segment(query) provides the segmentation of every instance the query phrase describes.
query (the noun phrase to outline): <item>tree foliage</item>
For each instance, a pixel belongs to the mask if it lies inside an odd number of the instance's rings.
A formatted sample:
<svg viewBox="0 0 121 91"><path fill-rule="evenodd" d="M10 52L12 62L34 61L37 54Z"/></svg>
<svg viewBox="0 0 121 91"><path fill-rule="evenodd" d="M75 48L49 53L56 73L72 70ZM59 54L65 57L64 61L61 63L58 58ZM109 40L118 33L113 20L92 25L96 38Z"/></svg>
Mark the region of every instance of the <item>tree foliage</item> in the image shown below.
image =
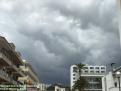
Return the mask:
<svg viewBox="0 0 121 91"><path fill-rule="evenodd" d="M85 88L88 84L87 80L83 77L81 76L82 68L83 70L85 65L81 63L76 65L78 69L79 78L75 83L73 86L73 90L72 88L73 91L77 89L80 91L84 91Z"/></svg>
<svg viewBox="0 0 121 91"><path fill-rule="evenodd" d="M78 71L81 77L81 74L82 68L83 70L85 65L81 63L80 63L76 65L78 69Z"/></svg>
<svg viewBox="0 0 121 91"><path fill-rule="evenodd" d="M73 91L77 89L80 91L84 91L85 87L89 84L88 83L85 78L80 76L79 78L75 83L73 87Z"/></svg>

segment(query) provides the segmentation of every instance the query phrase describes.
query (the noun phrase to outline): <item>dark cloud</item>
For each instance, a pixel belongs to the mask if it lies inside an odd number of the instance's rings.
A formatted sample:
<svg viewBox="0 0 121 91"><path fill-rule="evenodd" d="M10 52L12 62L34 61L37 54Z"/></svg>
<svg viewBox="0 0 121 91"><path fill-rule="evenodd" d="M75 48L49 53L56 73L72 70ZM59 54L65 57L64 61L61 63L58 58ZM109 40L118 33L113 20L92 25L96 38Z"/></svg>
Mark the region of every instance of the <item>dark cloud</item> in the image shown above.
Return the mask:
<svg viewBox="0 0 121 91"><path fill-rule="evenodd" d="M90 0L86 1L82 0L63 0L59 1L55 0L20 0L22 1L14 0L0 0L0 31L1 35L6 37L10 42L14 42L17 48L22 54L23 58L29 61L34 61L30 62L37 72L39 77L43 82L48 83L60 83L69 84L69 80L70 74L69 76L70 65L82 62L88 64L107 65L111 63L111 62L115 62L120 64L121 56L120 58L121 51L120 53L118 26L117 12L117 8L115 0Z"/></svg>

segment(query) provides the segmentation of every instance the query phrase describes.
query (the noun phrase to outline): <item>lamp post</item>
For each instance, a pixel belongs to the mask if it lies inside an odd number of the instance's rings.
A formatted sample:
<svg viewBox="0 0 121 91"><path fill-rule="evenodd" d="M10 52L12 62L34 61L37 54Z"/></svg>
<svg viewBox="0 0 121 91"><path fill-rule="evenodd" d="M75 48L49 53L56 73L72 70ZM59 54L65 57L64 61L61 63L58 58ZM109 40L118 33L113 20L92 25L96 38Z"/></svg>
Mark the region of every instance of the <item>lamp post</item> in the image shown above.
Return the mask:
<svg viewBox="0 0 121 91"><path fill-rule="evenodd" d="M121 91L120 86L120 78L121 72L117 71L119 72L116 72L117 77L118 79L119 87L119 91Z"/></svg>

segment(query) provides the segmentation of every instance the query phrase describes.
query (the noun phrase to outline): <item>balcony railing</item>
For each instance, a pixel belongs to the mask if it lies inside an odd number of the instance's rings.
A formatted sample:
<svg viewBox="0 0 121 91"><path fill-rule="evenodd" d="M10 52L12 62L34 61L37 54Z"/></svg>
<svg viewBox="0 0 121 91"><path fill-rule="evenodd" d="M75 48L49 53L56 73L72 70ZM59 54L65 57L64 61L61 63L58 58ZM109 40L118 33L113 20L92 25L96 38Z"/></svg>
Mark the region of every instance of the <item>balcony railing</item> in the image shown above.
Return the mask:
<svg viewBox="0 0 121 91"><path fill-rule="evenodd" d="M12 56L14 56L10 54L10 51L8 51L5 49L0 49L0 51L2 54L2 56L8 64L18 72L23 76L24 76L24 73L20 71L18 67L13 63L14 60Z"/></svg>
<svg viewBox="0 0 121 91"><path fill-rule="evenodd" d="M10 81L10 79L8 75L5 71L1 70L0 71L0 77L4 79L5 80Z"/></svg>
<svg viewBox="0 0 121 91"><path fill-rule="evenodd" d="M0 77L6 81L13 84L17 84L18 83L14 80L13 79L10 75L8 75L5 71L1 69L0 72Z"/></svg>
<svg viewBox="0 0 121 91"><path fill-rule="evenodd" d="M31 76L34 80L39 81L39 80L32 70L28 67L22 66L20 66L20 69Z"/></svg>
<svg viewBox="0 0 121 91"><path fill-rule="evenodd" d="M4 54L8 59L11 60L11 62L16 62L17 61L17 62L21 62L22 61L19 56L16 56L16 52L14 52L10 50L6 50L5 48L2 48L0 49L0 53ZM19 65L16 65L16 66L19 66ZM17 60L18 60L18 61Z"/></svg>

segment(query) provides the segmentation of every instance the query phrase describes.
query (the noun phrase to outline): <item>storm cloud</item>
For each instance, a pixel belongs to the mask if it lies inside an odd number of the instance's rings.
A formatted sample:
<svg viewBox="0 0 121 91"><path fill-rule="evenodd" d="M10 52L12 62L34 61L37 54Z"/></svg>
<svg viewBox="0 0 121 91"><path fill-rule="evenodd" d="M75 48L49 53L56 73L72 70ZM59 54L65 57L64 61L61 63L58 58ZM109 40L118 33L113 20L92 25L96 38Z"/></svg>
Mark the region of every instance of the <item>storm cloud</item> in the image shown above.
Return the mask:
<svg viewBox="0 0 121 91"><path fill-rule="evenodd" d="M87 64L104 65L108 65L112 62L121 63L121 52L119 43L118 22L118 12L117 7L116 0L59 0L0 0L0 34L6 38L10 42L16 43L17 50L21 52L23 58L30 62L37 72L40 79L42 81L49 84L54 83L58 83L69 84L69 76L70 78L69 71L71 64L76 64L81 62Z"/></svg>

